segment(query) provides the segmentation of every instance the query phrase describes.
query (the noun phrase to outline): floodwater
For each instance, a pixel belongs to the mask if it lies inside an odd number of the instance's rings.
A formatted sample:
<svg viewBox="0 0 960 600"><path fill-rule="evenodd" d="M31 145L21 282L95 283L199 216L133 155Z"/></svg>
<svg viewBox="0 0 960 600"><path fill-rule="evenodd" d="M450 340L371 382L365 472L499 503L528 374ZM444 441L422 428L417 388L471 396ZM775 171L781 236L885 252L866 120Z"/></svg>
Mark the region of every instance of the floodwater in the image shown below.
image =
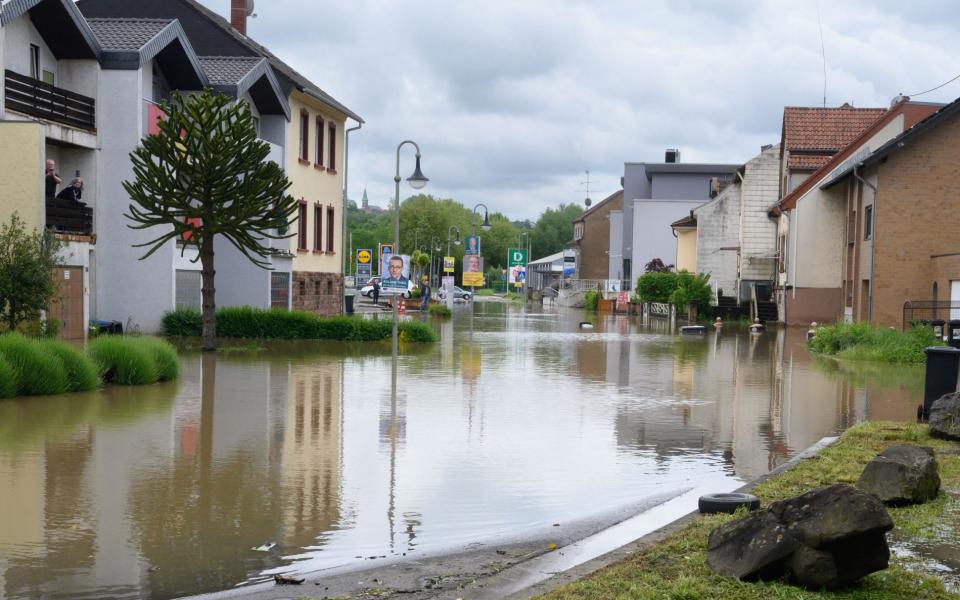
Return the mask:
<svg viewBox="0 0 960 600"><path fill-rule="evenodd" d="M442 339L437 345L403 348L394 366L388 345L270 344L264 350L224 352L212 357L184 351L182 379L174 383L135 388L112 387L97 393L0 401L0 598L167 598L219 590L264 580L274 573L302 573L389 557L462 549L481 540L530 532L616 510L651 497L684 490L725 491L760 476L821 439L864 419L911 420L922 395L923 369L851 368L812 359L803 346L803 332L775 330L757 336L732 326L694 339L669 334L664 326L642 327L634 316L586 316L580 311L481 303L456 307L453 320L436 324ZM596 322L592 330L577 326L585 318Z"/></svg>

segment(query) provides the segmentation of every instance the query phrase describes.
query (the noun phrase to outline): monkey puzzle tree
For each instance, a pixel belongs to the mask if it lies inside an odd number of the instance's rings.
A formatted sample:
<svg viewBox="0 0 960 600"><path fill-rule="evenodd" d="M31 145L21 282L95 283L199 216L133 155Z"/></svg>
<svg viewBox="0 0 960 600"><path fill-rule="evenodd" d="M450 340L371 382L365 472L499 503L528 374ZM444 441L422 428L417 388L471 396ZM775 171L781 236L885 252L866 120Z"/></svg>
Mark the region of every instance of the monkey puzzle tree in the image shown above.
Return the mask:
<svg viewBox="0 0 960 600"><path fill-rule="evenodd" d="M207 89L201 94L186 96L175 94L170 102L161 106L167 117L158 123L159 133L144 138L140 146L130 154L134 175L133 181L124 181L122 185L133 201L126 216L135 223L128 226L134 229L162 228L163 234L136 247L149 247L142 261L172 240L183 239L182 253L189 247L195 247L202 267L202 346L204 350L216 350L214 239L225 239L257 266L270 269L269 257L274 251L265 240L289 237L288 225L299 204L285 192L292 185L279 165L266 159L269 153L269 145L258 139L253 117L247 106Z"/></svg>

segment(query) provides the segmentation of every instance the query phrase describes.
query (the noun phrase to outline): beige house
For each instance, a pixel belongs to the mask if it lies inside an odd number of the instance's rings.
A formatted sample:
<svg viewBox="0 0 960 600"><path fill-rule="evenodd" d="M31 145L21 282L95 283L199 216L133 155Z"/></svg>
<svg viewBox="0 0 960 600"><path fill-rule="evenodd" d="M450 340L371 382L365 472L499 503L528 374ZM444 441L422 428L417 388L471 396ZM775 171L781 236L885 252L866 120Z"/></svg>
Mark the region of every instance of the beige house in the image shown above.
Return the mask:
<svg viewBox="0 0 960 600"><path fill-rule="evenodd" d="M676 255L677 257L675 266L677 271L685 270L693 273L697 273L697 219L692 210L689 215L672 223L671 227L677 240L677 244Z"/></svg>

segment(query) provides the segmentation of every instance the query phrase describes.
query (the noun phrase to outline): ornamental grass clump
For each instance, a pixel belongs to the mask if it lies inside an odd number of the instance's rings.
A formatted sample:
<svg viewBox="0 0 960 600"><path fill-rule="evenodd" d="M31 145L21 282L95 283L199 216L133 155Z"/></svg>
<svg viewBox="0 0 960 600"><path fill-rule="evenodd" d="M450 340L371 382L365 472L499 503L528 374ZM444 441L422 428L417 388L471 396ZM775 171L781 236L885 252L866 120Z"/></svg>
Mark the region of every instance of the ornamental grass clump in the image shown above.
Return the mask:
<svg viewBox="0 0 960 600"><path fill-rule="evenodd" d="M452 312L445 304L436 303L429 305L428 310L428 314L431 316L445 318L452 316Z"/></svg>
<svg viewBox="0 0 960 600"><path fill-rule="evenodd" d="M2 355L0 355L0 398L10 398L16 395L17 390L15 373L12 367Z"/></svg>
<svg viewBox="0 0 960 600"><path fill-rule="evenodd" d="M90 343L87 350L88 354L96 363L100 374L104 382L125 385L142 385L156 382L158 378L158 370L154 356L147 345L134 338L118 336L104 336Z"/></svg>
<svg viewBox="0 0 960 600"><path fill-rule="evenodd" d="M179 375L179 362L176 349L168 342L159 338L153 337L141 337L137 338L127 338L131 341L145 348L151 355L155 363L158 381L168 381L176 379Z"/></svg>
<svg viewBox="0 0 960 600"><path fill-rule="evenodd" d="M53 353L45 352L39 341L24 337L18 333L7 333L0 336L0 354L11 369L17 395L51 395L64 393L69 390L69 382L63 362L60 357Z"/></svg>
<svg viewBox="0 0 960 600"><path fill-rule="evenodd" d="M43 340L39 342L44 352L57 356L62 362L68 385L68 391L88 391L96 389L102 384L95 362L77 348L65 342L54 340Z"/></svg>

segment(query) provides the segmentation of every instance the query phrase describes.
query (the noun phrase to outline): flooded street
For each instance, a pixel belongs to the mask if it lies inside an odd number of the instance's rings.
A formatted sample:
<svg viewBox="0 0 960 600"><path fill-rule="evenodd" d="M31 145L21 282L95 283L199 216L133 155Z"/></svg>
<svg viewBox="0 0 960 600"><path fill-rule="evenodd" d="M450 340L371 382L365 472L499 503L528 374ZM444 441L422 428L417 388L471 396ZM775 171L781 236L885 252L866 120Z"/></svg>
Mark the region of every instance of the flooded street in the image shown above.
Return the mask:
<svg viewBox="0 0 960 600"><path fill-rule="evenodd" d="M182 354L182 378L175 383L137 388L111 388L97 393L0 401L0 598L167 598L218 590L267 579L274 573L300 573L400 556L460 549L487 539L528 534L631 506L646 498L688 490L725 491L760 476L821 439L864 419L912 420L922 395L923 368L849 367L813 359L803 347L803 330L774 330L757 336L734 326L699 337L679 337L625 316L586 316L580 311L479 302L471 319L470 306L457 306L452 320L435 323L442 341L424 348L404 348L396 366L394 389L389 344L270 343L265 350ZM596 321L593 330L577 327L585 319Z"/></svg>

